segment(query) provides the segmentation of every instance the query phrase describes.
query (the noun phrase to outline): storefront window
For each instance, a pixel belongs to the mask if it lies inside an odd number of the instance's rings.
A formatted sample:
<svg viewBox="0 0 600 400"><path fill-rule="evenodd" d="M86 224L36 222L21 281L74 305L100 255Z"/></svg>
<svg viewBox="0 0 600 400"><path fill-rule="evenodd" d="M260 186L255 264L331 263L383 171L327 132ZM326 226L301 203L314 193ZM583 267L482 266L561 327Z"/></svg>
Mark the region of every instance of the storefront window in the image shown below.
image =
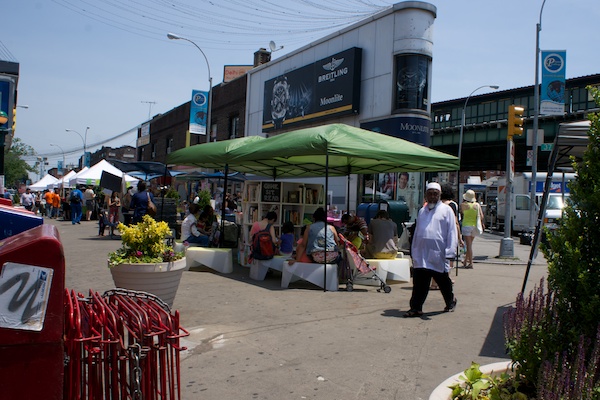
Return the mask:
<svg viewBox="0 0 600 400"><path fill-rule="evenodd" d="M430 58L422 55L411 54L409 55L399 55L395 57L396 71L395 110L406 109L416 109L426 111L429 103L428 96L428 71L430 62Z"/></svg>

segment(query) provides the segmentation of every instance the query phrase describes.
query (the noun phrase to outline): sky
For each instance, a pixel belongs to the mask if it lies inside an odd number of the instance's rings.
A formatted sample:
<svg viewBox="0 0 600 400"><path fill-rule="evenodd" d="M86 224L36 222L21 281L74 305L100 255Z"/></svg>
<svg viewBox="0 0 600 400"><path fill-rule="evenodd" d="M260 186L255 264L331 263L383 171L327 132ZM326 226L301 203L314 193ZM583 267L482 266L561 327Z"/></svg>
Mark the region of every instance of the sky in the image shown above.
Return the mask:
<svg viewBox="0 0 600 400"><path fill-rule="evenodd" d="M272 53L273 60L395 3L388 0L329 0L325 2L302 0L115 0L24 0L11 2L0 26L0 59L19 62L18 104L29 108L17 108L16 136L49 159L49 168L55 167L64 154L67 163L76 163L83 152L84 135L88 150L93 152L103 146L135 145L135 128L151 116L168 111L190 100L192 89L208 90L208 62L214 85L222 82L224 65L252 65L254 52L262 47L268 49L271 40L284 48ZM432 102L465 97L481 85L497 85L506 90L534 84L536 24L540 21L543 0L430 0L437 8L433 37ZM600 36L600 2L596 0L546 0L543 6L540 37L541 50L567 50L566 79L600 73L600 53L597 49ZM166 38L169 31L194 41L206 55L206 60L191 43ZM480 89L475 94L482 94L492 89Z"/></svg>

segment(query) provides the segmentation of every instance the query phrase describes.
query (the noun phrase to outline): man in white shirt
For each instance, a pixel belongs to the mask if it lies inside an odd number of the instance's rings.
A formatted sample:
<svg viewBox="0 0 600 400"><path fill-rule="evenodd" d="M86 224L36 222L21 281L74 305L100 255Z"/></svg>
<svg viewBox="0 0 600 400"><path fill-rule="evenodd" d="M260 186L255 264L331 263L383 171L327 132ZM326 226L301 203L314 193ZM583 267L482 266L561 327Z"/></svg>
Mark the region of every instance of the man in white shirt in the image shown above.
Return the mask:
<svg viewBox="0 0 600 400"><path fill-rule="evenodd" d="M455 215L451 207L440 201L441 187L438 183L432 182L426 186L426 204L419 210L411 250L411 257L413 261L413 287L410 302L410 309L403 317L423 317L422 307L427 297L432 278L436 281L443 296L446 304L444 312L453 312L457 302L453 293L452 282L449 276L450 266L450 261L456 257L458 237Z"/></svg>
<svg viewBox="0 0 600 400"><path fill-rule="evenodd" d="M20 198L20 202L22 206L24 206L27 210L31 211L35 200L34 196L31 192L30 188L26 188L26 189L25 193L22 193Z"/></svg>

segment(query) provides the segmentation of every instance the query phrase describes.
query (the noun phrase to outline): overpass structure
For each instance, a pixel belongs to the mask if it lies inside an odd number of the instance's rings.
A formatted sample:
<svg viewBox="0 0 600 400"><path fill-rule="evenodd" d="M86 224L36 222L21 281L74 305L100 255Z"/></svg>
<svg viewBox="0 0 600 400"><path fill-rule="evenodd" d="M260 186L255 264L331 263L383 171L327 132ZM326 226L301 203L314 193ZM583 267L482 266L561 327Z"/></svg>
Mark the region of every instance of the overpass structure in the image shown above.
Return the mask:
<svg viewBox="0 0 600 400"><path fill-rule="evenodd" d="M524 131L531 134L533 129L534 97L533 85L525 87L489 93L470 97L467 107L463 137L461 172L469 171L475 174L484 171L506 171L506 144L508 109L512 104L524 107L525 124ZM539 132L543 132L543 140L539 139L537 171L547 171L548 160L554 139L558 132L560 123L587 120L587 114L600 111L586 88L588 86L600 86L600 73L566 80L565 111L563 116L539 116ZM432 133L431 148L454 155L458 155L459 138L463 108L466 97L432 104ZM531 172L531 161L527 159L532 150L531 142L525 136L514 136L515 150L515 172Z"/></svg>

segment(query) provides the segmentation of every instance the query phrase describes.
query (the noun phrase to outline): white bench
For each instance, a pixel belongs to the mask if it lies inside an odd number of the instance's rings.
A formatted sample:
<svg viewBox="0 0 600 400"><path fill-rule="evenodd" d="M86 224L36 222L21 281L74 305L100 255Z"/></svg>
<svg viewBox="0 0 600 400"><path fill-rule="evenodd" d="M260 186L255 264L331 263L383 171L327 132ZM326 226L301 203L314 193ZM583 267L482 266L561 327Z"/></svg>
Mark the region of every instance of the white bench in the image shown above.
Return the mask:
<svg viewBox="0 0 600 400"><path fill-rule="evenodd" d="M258 280L260 281L264 280L269 269L273 269L281 272L283 268L284 261L286 260L286 257L280 256L276 256L272 259L268 260L254 260L250 266L250 270L249 277L254 280Z"/></svg>
<svg viewBox="0 0 600 400"><path fill-rule="evenodd" d="M410 258L397 258L395 259L366 259L370 266L381 279L384 282L388 283L388 281L410 282ZM364 274L359 274L353 279L353 283L356 284L370 286L380 286L380 281L374 278L371 272Z"/></svg>
<svg viewBox="0 0 600 400"><path fill-rule="evenodd" d="M202 265L224 274L233 273L233 254L232 249L200 247L188 247L186 251L187 268Z"/></svg>
<svg viewBox="0 0 600 400"><path fill-rule="evenodd" d="M339 286L338 279L338 273L337 264L325 264L326 272L326 283L324 280L324 264L312 263L304 263L296 262L291 265L285 260L283 264L281 286L283 288L287 288L294 277L296 277L312 283L329 291L337 291Z"/></svg>

